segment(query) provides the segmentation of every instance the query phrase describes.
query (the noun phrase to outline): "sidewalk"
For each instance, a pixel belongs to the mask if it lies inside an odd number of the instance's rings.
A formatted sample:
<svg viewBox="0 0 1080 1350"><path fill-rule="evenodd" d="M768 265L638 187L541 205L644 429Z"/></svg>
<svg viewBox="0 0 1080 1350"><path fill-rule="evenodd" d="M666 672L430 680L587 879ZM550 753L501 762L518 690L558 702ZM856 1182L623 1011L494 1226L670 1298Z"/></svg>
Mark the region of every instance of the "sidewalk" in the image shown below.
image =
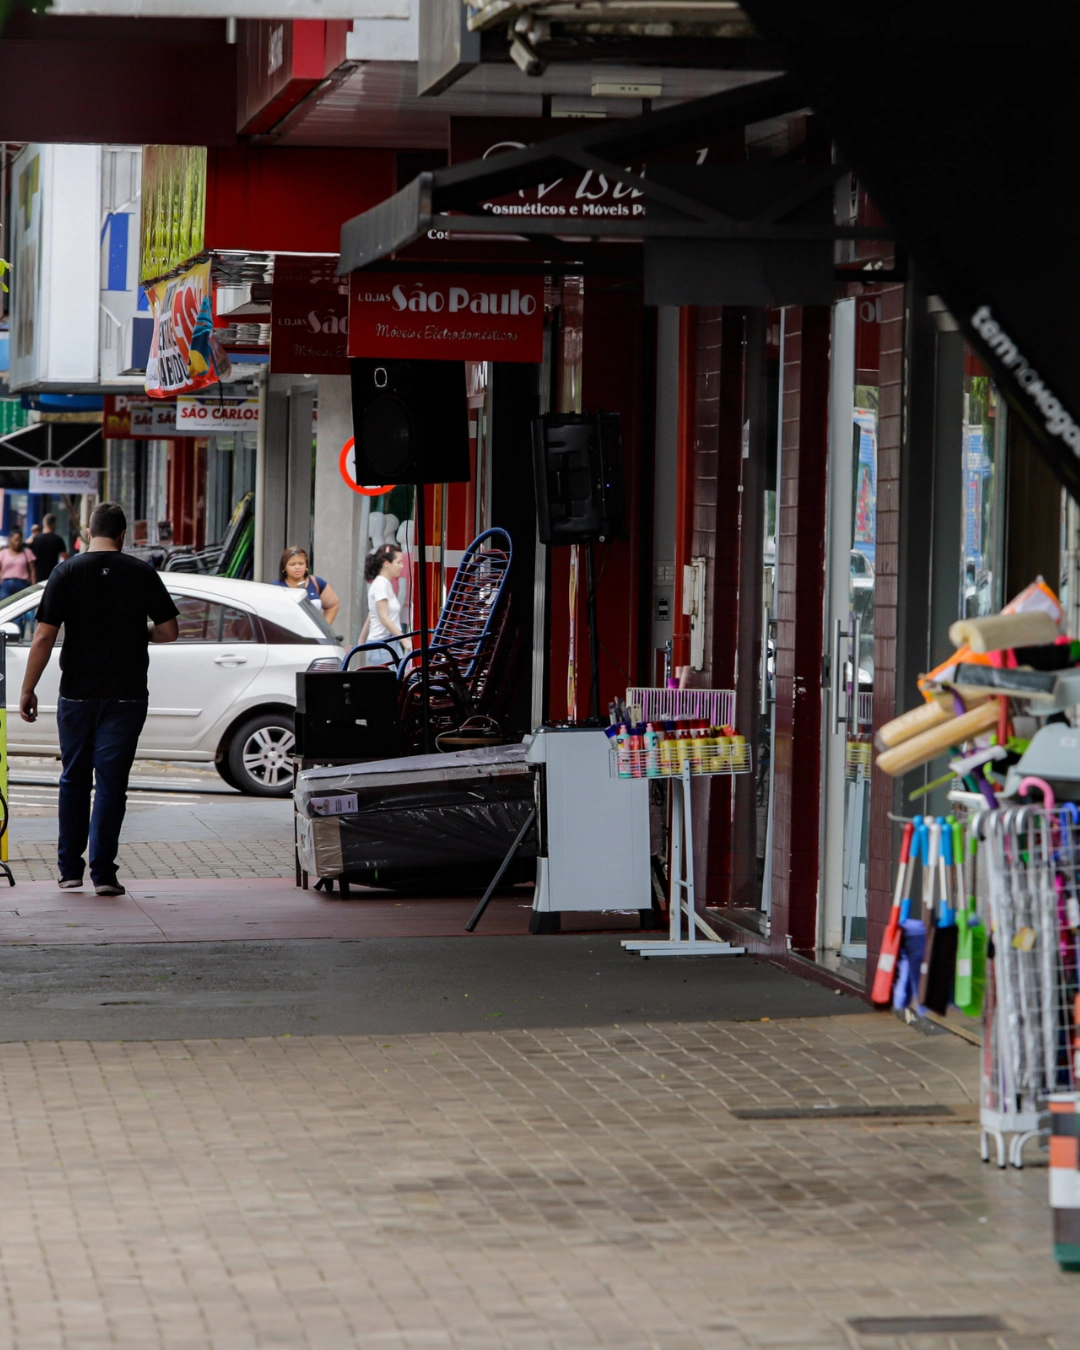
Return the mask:
<svg viewBox="0 0 1080 1350"><path fill-rule="evenodd" d="M863 1015L757 1023L682 1023L415 1035L116 1043L46 1042L0 1045L0 1177L5 1213L0 1238L0 1343L24 1350L311 1348L718 1350L992 1350L1077 1347L1078 1284L1052 1263L1045 1169L1002 1172L979 1163L973 1124L978 1052L952 1036L923 1037L888 1016ZM858 1336L849 1319L932 1314L999 1317L1005 1330L987 1334ZM817 1104L946 1107L956 1113L931 1120L813 1118ZM809 1108L809 1119L739 1119L735 1111Z"/></svg>
<svg viewBox="0 0 1080 1350"><path fill-rule="evenodd" d="M245 797L225 787L216 772L199 765L139 765L133 774L119 855L120 875L154 879L254 877L293 877L294 871L291 800ZM55 762L20 757L12 761L11 812L8 851L17 882L56 880L57 799ZM171 782L177 785L172 791L159 790Z"/></svg>
<svg viewBox="0 0 1080 1350"><path fill-rule="evenodd" d="M356 889L347 901L319 891L298 889L291 864L288 878L123 878L127 893L121 897L99 898L88 883L82 891L60 890L53 881L20 882L9 888L0 878L0 944L141 943L164 942L341 939L384 936L461 936L479 898L475 895L450 899L399 899L388 893ZM527 934L532 898L532 888L523 888L518 896L501 895L493 899L483 919L483 934ZM636 931L639 926L636 912L621 921Z"/></svg>
<svg viewBox="0 0 1080 1350"><path fill-rule="evenodd" d="M223 794L134 792L121 858L129 894L113 899L57 890L52 875L55 789L17 789L12 849L19 885L0 894L0 1347L23 1350L857 1350L1080 1350L1080 1277L1061 1276L1052 1260L1045 1162L1034 1147L1022 1174L982 1165L977 1151L978 1050L953 1035L925 1035L834 992L752 959L641 961L620 949L618 929L637 929L637 914L578 917L579 932L529 938L530 890L508 891L494 900L476 936L463 934L477 897L419 900L363 891L346 901L294 886L288 805ZM987 1329L950 1333L920 1319L960 1315ZM916 1319L876 1328L861 1318Z"/></svg>

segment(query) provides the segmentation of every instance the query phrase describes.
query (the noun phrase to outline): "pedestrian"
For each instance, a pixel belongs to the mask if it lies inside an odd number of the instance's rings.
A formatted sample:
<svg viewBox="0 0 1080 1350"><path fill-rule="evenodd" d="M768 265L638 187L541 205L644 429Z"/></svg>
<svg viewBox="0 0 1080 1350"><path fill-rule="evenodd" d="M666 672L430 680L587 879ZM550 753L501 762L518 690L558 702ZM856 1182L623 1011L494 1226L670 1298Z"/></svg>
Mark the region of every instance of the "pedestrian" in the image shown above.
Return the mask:
<svg viewBox="0 0 1080 1350"><path fill-rule="evenodd" d="M148 709L148 642L169 643L178 638L177 609L157 572L147 563L123 554L127 520L119 504L99 503L90 517L88 549L58 565L50 577L38 605L36 631L28 653L20 703L21 718L32 723L38 716L36 689L62 625L66 634L60 650L61 673L57 717L62 766L59 788L59 885L63 890L83 887L84 855L88 840L90 877L98 896L114 896L126 893L117 878L117 855L129 774ZM91 787L95 793L91 817Z"/></svg>
<svg viewBox="0 0 1080 1350"><path fill-rule="evenodd" d="M311 574L309 570L309 559L306 550L292 545L282 552L279 570L279 578L272 584L293 589L303 589L306 593L306 598L317 608L321 608L327 624L332 625L340 608L340 601L330 584L322 578Z"/></svg>
<svg viewBox="0 0 1080 1350"><path fill-rule="evenodd" d="M401 659L404 654L403 645L399 640L403 631L400 625L401 604L393 584L402 574L404 567L402 550L397 543L382 544L365 561L365 579L368 583L368 616L359 636L358 645L379 641L388 643ZM394 659L386 649L367 653L367 665L389 665Z"/></svg>
<svg viewBox="0 0 1080 1350"><path fill-rule="evenodd" d="M17 528L10 531L7 547L0 551L0 600L10 597L36 581L34 557L25 544L22 531Z"/></svg>
<svg viewBox="0 0 1080 1350"><path fill-rule="evenodd" d="M68 557L66 541L56 533L56 515L48 512L43 519L43 527L40 533L33 535L29 541L28 546L34 558L37 581L46 581L60 561L64 560Z"/></svg>

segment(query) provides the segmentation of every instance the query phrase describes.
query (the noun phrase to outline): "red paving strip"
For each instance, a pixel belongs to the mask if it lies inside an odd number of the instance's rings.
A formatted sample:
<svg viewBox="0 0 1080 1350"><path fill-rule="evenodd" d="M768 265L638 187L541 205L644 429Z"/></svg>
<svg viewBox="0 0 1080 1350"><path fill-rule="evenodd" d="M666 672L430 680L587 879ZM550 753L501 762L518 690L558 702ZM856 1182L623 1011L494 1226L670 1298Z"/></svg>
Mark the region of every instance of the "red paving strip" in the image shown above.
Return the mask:
<svg viewBox="0 0 1080 1350"><path fill-rule="evenodd" d="M26 882L0 892L0 945L61 945L87 943L206 942L449 936L468 937L463 929L477 902L476 897L394 899L383 893L356 892L347 900L297 888L290 878L266 879L191 879L126 881L128 895L108 899L97 897L89 886L84 892L59 890L53 882ZM518 895L497 897L491 903L476 932L481 936L515 936L527 934L531 909L531 890ZM637 914L564 916L567 931L607 931L637 928Z"/></svg>

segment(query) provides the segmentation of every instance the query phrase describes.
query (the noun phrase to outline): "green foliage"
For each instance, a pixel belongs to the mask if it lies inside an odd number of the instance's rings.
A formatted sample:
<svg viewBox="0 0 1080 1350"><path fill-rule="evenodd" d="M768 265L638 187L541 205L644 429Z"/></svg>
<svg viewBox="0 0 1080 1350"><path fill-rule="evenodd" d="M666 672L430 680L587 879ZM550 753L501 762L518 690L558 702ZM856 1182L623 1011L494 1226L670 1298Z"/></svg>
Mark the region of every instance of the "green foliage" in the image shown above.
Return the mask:
<svg viewBox="0 0 1080 1350"><path fill-rule="evenodd" d="M0 257L0 291L6 293L9 289L7 284L3 278L11 269L11 264L4 259Z"/></svg>

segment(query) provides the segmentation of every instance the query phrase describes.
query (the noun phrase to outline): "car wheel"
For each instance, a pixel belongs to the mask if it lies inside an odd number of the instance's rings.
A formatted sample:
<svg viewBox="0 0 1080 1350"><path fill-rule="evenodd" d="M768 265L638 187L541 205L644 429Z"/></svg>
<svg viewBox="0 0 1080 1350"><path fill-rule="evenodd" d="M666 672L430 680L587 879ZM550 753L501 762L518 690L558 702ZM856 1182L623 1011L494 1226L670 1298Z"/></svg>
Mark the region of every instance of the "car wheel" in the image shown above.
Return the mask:
<svg viewBox="0 0 1080 1350"><path fill-rule="evenodd" d="M230 778L241 792L251 795L283 797L291 793L293 782L292 752L295 744L292 714L285 712L272 712L254 716L239 727L232 737L225 759L228 775L222 774L228 782Z"/></svg>
<svg viewBox="0 0 1080 1350"><path fill-rule="evenodd" d="M219 752L214 761L214 766L220 776L227 785L234 789L238 789L239 785L234 779L228 765L228 744L224 750Z"/></svg>

